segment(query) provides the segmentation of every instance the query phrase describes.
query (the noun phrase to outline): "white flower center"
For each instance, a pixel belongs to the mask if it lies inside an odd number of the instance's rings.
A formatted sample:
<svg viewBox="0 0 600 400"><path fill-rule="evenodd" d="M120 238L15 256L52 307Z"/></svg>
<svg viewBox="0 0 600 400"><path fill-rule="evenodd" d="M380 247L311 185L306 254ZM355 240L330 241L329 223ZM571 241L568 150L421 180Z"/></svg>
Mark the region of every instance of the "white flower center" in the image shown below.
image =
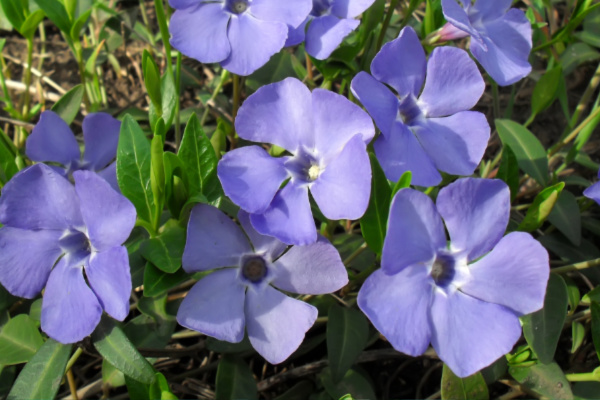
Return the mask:
<svg viewBox="0 0 600 400"><path fill-rule="evenodd" d="M320 167L317 165L312 165L308 170L308 177L310 181L313 181L317 179L318 178L321 171L320 172Z"/></svg>

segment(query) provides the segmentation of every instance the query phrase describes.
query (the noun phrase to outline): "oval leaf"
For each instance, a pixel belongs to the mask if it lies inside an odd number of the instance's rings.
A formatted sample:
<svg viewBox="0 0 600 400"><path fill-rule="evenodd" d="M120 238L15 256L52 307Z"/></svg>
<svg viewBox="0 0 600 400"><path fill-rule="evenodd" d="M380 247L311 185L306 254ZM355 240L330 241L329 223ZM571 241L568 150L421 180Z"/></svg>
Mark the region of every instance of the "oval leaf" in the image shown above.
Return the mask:
<svg viewBox="0 0 600 400"><path fill-rule="evenodd" d="M247 364L242 360L236 357L224 355L219 363L216 379L216 400L254 399L258 398L257 385L252 373Z"/></svg>
<svg viewBox="0 0 600 400"><path fill-rule="evenodd" d="M572 242L575 246L579 246L581 243L581 213L576 199L574 195L567 191L563 191L560 195L554 207L548 217L548 221L550 222Z"/></svg>
<svg viewBox="0 0 600 400"><path fill-rule="evenodd" d="M5 365L11 365L29 361L43 344L43 339L34 321L27 315L23 314L19 314L5 324L0 332L0 364Z"/></svg>
<svg viewBox="0 0 600 400"><path fill-rule="evenodd" d="M456 376L448 366L444 364L443 368L441 386L441 396L442 400L485 400L489 399L488 389L482 374L479 372L468 377L462 378Z"/></svg>
<svg viewBox="0 0 600 400"><path fill-rule="evenodd" d="M532 366L524 367L510 367L509 372L514 378L526 388L534 392L552 399L561 399L568 400L573 399L573 394L569 383L560 367L555 362L548 364L536 364Z"/></svg>
<svg viewBox="0 0 600 400"><path fill-rule="evenodd" d="M329 309L329 319L327 325L327 342L328 356L331 372L331 377L334 382L339 382L350 368L367 343L369 330L367 321L363 313L357 310L335 305Z"/></svg>
<svg viewBox="0 0 600 400"><path fill-rule="evenodd" d="M60 116L67 124L71 124L75 118L80 109L82 103L84 92L84 88L81 84L74 87L66 93L52 106L52 110Z"/></svg>
<svg viewBox="0 0 600 400"><path fill-rule="evenodd" d="M369 152L372 172L371 195L369 205L364 215L360 221L362 234L368 246L377 254L381 254L386 233L392 191L385 175L374 154Z"/></svg>
<svg viewBox="0 0 600 400"><path fill-rule="evenodd" d="M525 217L517 229L521 231L531 232L539 228L550 214L554 207L562 190L565 186L564 181L543 190L538 194L529 208Z"/></svg>

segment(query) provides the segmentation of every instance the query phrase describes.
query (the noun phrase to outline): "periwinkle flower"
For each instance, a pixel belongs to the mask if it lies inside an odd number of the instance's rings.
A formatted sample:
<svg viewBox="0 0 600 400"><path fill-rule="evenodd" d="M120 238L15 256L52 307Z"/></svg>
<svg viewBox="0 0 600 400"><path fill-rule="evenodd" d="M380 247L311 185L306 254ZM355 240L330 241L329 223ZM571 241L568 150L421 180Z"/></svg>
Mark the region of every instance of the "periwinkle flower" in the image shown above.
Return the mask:
<svg viewBox="0 0 600 400"><path fill-rule="evenodd" d="M485 83L476 65L465 51L457 48L443 47L434 49L428 62L417 35L411 27L405 27L398 38L384 45L371 64L372 76L365 72L357 74L351 84L352 91L371 115L382 133L374 143L376 155L389 180L397 181L405 171L412 171L413 184L421 186L436 186L441 180L440 171L455 175L471 175L483 156L490 134L490 128L484 113L468 111L477 103L485 88ZM399 99L383 83L392 87L400 95Z"/></svg>
<svg viewBox="0 0 600 400"><path fill-rule="evenodd" d="M49 166L42 164L37 164L18 173L4 186L0 200L0 222L5 225L0 230L0 282L13 295L32 299L45 287L42 304L41 319L41 329L54 339L62 343L71 343L79 341L92 332L100 320L103 310L117 320L123 320L129 312L129 299L132 287L127 250L122 244L128 237L135 223L136 215L135 208L125 197L113 190L107 182L91 171L73 171L74 185Z"/></svg>
<svg viewBox="0 0 600 400"><path fill-rule="evenodd" d="M95 172L107 181L115 190L119 191L116 174L116 164L115 160L118 145L121 122L106 113L90 113L83 119L83 131L85 150L82 158L79 146L73 133L65 121L58 115L52 111L46 111L41 114L39 121L26 141L26 154L31 160L39 162L47 162L60 164L62 168L56 168L57 172L64 168L64 176L71 176L76 170L89 170Z"/></svg>
<svg viewBox="0 0 600 400"><path fill-rule="evenodd" d="M248 75L265 64L272 56L283 48L286 40L289 26L296 27L304 21L311 8L311 0L170 0L170 5L176 9L170 21L171 44L184 54L204 63L220 63L222 67L238 75Z"/></svg>
<svg viewBox="0 0 600 400"><path fill-rule="evenodd" d="M368 205L370 193L371 170L366 145L374 135L374 128L370 117L359 107L340 95L317 88L311 93L308 88L297 79L288 79L262 87L247 99L240 109L235 122L236 130L241 138L257 142L269 142L286 149L291 155L278 158L271 157L262 147L256 146L243 147L226 153L218 164L218 175L226 195L244 210L251 214L250 219L255 229L262 234L273 236L288 244L303 245L316 242L317 234L309 200L309 190L322 213L329 219L358 219L363 215Z"/></svg>
<svg viewBox="0 0 600 400"><path fill-rule="evenodd" d="M600 182L596 182L596 183L587 188L583 193L583 195L593 200L600 205ZM598 177L599 179L600 177L600 172L599 170Z"/></svg>
<svg viewBox="0 0 600 400"><path fill-rule="evenodd" d="M532 48L532 32L531 25L524 12L518 9L510 8L513 0L476 0L473 5L471 0L459 0L460 4L455 0L442 0L442 7L444 15L448 22L438 33L441 40L450 40L470 36L470 51L477 60L497 83L502 86L513 84L529 74L531 70L528 58Z"/></svg>
<svg viewBox="0 0 600 400"><path fill-rule="evenodd" d="M436 206L427 195L412 189L403 189L393 198L382 256L381 269L376 271L366 280L358 295L358 305L376 327L398 351L415 356L424 353L430 342L440 358L460 377L469 376L510 351L521 335L519 317L542 308L549 275L549 260L547 251L529 233L513 232L503 237L509 219L510 207L510 195L508 187L500 180L463 178L440 190ZM448 246L442 217L451 240Z"/></svg>
<svg viewBox="0 0 600 400"><path fill-rule="evenodd" d="M239 342L243 339L245 328L253 347L270 363L277 364L288 358L299 346L303 340L306 332L314 323L318 314L316 308L302 301L291 298L280 291L305 294L325 294L338 290L348 282L347 273L336 249L323 238L311 245L291 248L274 238L261 235L253 229L247 213L240 211L238 215L243 231L230 218L212 206L200 204L192 209L188 226L187 240L182 261L185 272L193 272L215 270L195 284L182 302L177 315L177 320L181 325L224 341Z"/></svg>
<svg viewBox="0 0 600 400"><path fill-rule="evenodd" d="M313 7L307 19L297 28L289 27L288 40L287 38L286 47L296 45L305 40L305 48L306 52L317 59L327 59L335 49L341 44L345 37L357 28L360 22L354 18L361 14L373 4L374 0L312 0ZM305 35L305 30L308 23L308 29Z"/></svg>

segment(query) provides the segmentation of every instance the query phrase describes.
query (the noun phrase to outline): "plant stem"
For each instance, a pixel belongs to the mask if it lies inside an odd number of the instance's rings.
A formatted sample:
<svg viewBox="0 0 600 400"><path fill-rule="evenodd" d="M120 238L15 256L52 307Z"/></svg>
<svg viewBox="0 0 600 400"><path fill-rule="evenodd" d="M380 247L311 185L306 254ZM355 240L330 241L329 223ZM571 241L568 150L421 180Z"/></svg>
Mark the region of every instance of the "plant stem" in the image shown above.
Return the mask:
<svg viewBox="0 0 600 400"><path fill-rule="evenodd" d="M565 378L566 377L568 381L573 382L597 381L600 381L600 379L597 373L596 375L593 371L588 373L587 373L565 374Z"/></svg>
<svg viewBox="0 0 600 400"><path fill-rule="evenodd" d="M343 262L343 263L347 268L349 263L350 263L354 260L367 249L367 245L368 244L364 243L347 257Z"/></svg>
<svg viewBox="0 0 600 400"><path fill-rule="evenodd" d="M176 147L178 150L181 143L182 137L181 128L180 113L181 109L179 100L176 104L175 129L175 135ZM182 57L181 53L177 53L176 63L175 82L175 87L177 95L177 99L180 99L181 89L181 77Z"/></svg>
<svg viewBox="0 0 600 400"><path fill-rule="evenodd" d="M67 364L65 369L66 371L70 370L75 363L81 355L83 352L82 348L80 348L78 347L69 360Z"/></svg>
<svg viewBox="0 0 600 400"><path fill-rule="evenodd" d="M580 124L566 137L560 142L551 148L548 154L551 156L558 152L564 146L576 138L581 131L585 128L587 124L595 118L600 112L600 107L598 107Z"/></svg>
<svg viewBox="0 0 600 400"><path fill-rule="evenodd" d="M69 387L73 400L79 400L78 396L77 395L77 386L76 386L73 373L71 369L70 369L66 372Z"/></svg>
<svg viewBox="0 0 600 400"><path fill-rule="evenodd" d="M205 104L204 103L205 109L200 122L201 126L204 126L205 123L209 113L210 108L208 103L214 101L221 90L223 86L225 81L228 79L229 75L229 71L223 69L222 74L221 72L220 80L217 86L213 92L209 101Z"/></svg>
<svg viewBox="0 0 600 400"><path fill-rule="evenodd" d="M166 19L166 13L165 15L164 5L162 0L154 0L155 7L157 20L160 30L164 48L165 48L165 54L167 65L167 72L173 74L173 68L171 56L171 48L169 40L170 36Z"/></svg>
<svg viewBox="0 0 600 400"><path fill-rule="evenodd" d="M391 20L394 12L399 0L391 0L387 14L382 25L381 31L376 44L376 52L379 52L382 46L384 38Z"/></svg>
<svg viewBox="0 0 600 400"><path fill-rule="evenodd" d="M600 265L600 258L591 260L577 263L561 267L551 269L551 272L554 273L560 274L574 271L581 270L593 267Z"/></svg>
<svg viewBox="0 0 600 400"><path fill-rule="evenodd" d="M600 63L597 69L594 74L582 96L575 110L570 122L569 127L572 127L576 125L583 112L586 109L589 102L596 90L600 84Z"/></svg>
<svg viewBox="0 0 600 400"><path fill-rule="evenodd" d="M312 62L308 53L306 51L305 53L306 64L307 74L307 78L309 81L313 81L313 67Z"/></svg>
<svg viewBox="0 0 600 400"><path fill-rule="evenodd" d="M30 92L29 90L31 85L32 73L33 46L33 39L28 38L27 41L27 65L26 65L24 81L25 87L22 112L23 119L28 119L29 108L30 104Z"/></svg>
<svg viewBox="0 0 600 400"><path fill-rule="evenodd" d="M500 109L500 104L499 93L498 84L492 79L491 78L491 83L493 99L493 105L494 115L496 119L501 118Z"/></svg>

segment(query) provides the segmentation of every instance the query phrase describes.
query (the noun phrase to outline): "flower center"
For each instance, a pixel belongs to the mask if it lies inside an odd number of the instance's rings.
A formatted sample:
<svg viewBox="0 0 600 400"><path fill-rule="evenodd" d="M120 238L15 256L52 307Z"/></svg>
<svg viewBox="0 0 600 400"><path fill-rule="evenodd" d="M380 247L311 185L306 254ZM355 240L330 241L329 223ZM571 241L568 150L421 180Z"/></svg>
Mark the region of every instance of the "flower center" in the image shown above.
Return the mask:
<svg viewBox="0 0 600 400"><path fill-rule="evenodd" d="M241 14L245 12L247 10L248 6L248 1L246 0L235 0L233 1L229 1L229 10L233 13L237 14Z"/></svg>
<svg viewBox="0 0 600 400"><path fill-rule="evenodd" d="M318 179L323 170L316 156L309 151L301 147L294 156L290 157L284 164L286 168L293 178L299 182L310 183Z"/></svg>
<svg viewBox="0 0 600 400"><path fill-rule="evenodd" d="M452 255L441 253L436 256L436 258L431 269L431 276L437 285L442 287L446 287L454 279L456 270L455 269L455 259Z"/></svg>
<svg viewBox="0 0 600 400"><path fill-rule="evenodd" d="M309 181L313 181L317 179L320 173L320 169L318 165L313 165L308 169L308 173L307 173Z"/></svg>
<svg viewBox="0 0 600 400"><path fill-rule="evenodd" d="M242 274L244 278L253 283L259 282L266 276L267 272L267 266L265 260L260 256L249 256L242 261Z"/></svg>
<svg viewBox="0 0 600 400"><path fill-rule="evenodd" d="M329 13L331 6L331 0L313 0L313 8L309 14L315 17L318 17Z"/></svg>
<svg viewBox="0 0 600 400"><path fill-rule="evenodd" d="M400 100L399 109L399 115L402 121L405 124L409 126L414 125L423 115L421 108L420 108L414 95L410 94Z"/></svg>
<svg viewBox="0 0 600 400"><path fill-rule="evenodd" d="M78 257L85 257L91 254L91 244L89 240L86 235L82 232L75 230L71 229L66 231L63 235L59 240L59 244L61 248L65 253Z"/></svg>

